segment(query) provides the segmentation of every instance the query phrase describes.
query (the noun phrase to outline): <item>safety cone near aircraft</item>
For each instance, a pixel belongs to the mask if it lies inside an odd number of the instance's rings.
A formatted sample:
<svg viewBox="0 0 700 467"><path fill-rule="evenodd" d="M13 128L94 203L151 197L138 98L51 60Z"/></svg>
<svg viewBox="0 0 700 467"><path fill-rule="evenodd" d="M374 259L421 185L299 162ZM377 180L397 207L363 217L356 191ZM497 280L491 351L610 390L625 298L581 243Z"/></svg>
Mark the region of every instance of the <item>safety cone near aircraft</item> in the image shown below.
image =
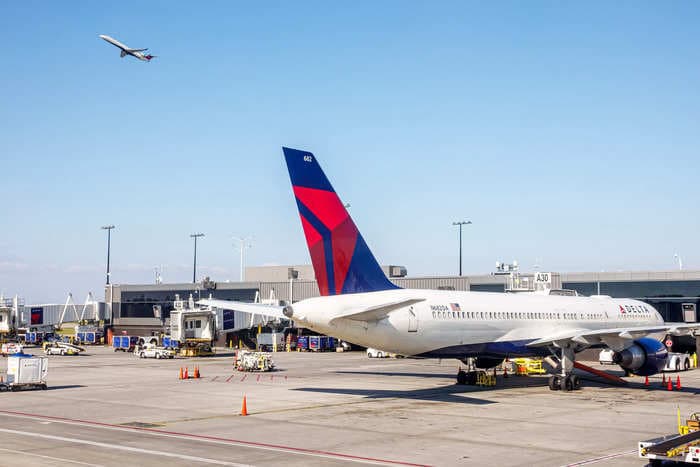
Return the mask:
<svg viewBox="0 0 700 467"><path fill-rule="evenodd" d="M648 387L650 385L649 381L649 377L647 376L645 376L645 381L644 385Z"/></svg>
<svg viewBox="0 0 700 467"><path fill-rule="evenodd" d="M667 389L668 391L672 391L673 389L673 384L672 379L670 376L667 381Z"/></svg>
<svg viewBox="0 0 700 467"><path fill-rule="evenodd" d="M247 402L246 395L244 395L242 403L242 406L240 414L242 416L246 416L248 415L247 406Z"/></svg>
<svg viewBox="0 0 700 467"><path fill-rule="evenodd" d="M678 375L677 378L676 384L676 388L677 390L681 390L681 384L680 375Z"/></svg>

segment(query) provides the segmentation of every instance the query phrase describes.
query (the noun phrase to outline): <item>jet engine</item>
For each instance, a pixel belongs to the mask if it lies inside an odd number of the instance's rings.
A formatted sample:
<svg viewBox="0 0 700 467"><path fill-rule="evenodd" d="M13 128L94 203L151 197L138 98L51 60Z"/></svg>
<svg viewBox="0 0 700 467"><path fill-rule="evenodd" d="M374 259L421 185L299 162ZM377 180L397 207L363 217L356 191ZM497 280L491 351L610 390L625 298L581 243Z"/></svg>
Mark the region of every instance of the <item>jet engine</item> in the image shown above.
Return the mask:
<svg viewBox="0 0 700 467"><path fill-rule="evenodd" d="M661 372L665 365L668 354L667 350L664 344L654 339L646 337L636 340L631 346L619 352L615 352L613 356L613 362L621 366L625 370L640 376L650 376L655 374Z"/></svg>
<svg viewBox="0 0 700 467"><path fill-rule="evenodd" d="M502 358L496 358L490 357L478 356L475 360L475 364L477 368L488 369L493 368L501 364L505 360Z"/></svg>

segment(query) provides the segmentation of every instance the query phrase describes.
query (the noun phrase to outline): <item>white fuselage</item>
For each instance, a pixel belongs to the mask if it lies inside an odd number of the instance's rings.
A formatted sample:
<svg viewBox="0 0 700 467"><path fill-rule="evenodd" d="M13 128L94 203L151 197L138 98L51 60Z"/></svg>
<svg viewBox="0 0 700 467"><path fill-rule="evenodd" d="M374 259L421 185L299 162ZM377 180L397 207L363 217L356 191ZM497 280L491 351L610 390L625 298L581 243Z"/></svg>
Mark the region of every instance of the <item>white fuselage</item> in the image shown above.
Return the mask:
<svg viewBox="0 0 700 467"><path fill-rule="evenodd" d="M122 50L124 54L130 55L139 59L143 61L150 61L141 51L137 51L130 48L124 44L113 38L109 36L105 35L99 35L99 37Z"/></svg>
<svg viewBox="0 0 700 467"><path fill-rule="evenodd" d="M468 356L488 354L505 356L535 354L536 350L526 347L527 343L545 337L572 331L589 331L663 324L663 319L653 307L641 301L630 299L614 299L606 296L590 297L478 292L464 292L406 289L321 297L303 300L293 305L293 318L299 325L358 344L404 355L416 355L463 358ZM356 310L409 299L425 299L416 304L392 311L385 318L375 321L359 321L343 318L330 322L334 318Z"/></svg>

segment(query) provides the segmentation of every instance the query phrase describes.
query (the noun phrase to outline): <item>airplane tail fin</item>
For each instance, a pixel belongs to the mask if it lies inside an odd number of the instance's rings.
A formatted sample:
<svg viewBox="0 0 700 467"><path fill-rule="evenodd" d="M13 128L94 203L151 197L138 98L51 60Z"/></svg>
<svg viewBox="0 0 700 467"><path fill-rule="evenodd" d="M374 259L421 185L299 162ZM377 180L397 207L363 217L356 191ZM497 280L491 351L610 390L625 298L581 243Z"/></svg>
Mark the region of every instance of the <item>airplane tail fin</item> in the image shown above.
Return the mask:
<svg viewBox="0 0 700 467"><path fill-rule="evenodd" d="M283 149L299 213L319 288L321 295L331 295L368 292L399 288L388 280L320 166L312 153L284 147Z"/></svg>

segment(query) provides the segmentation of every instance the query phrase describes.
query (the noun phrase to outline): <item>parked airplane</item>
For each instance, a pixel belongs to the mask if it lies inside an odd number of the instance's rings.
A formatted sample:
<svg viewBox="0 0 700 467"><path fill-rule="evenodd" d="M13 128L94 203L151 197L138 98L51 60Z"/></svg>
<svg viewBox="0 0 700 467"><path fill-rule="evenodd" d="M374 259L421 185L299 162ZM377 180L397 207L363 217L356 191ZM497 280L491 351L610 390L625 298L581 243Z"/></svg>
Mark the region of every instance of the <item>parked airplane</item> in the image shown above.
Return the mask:
<svg viewBox="0 0 700 467"><path fill-rule="evenodd" d="M698 323L666 323L654 308L642 301L596 296L592 297L405 289L400 288L388 280L312 153L288 148L283 148L300 217L321 295L282 307L209 299L198 302L220 308L291 319L298 325L354 343L408 356L466 359L476 358L478 367L487 368L495 367L507 357L553 355L558 362L558 368L548 381L551 390L580 388L579 378L572 373L576 354L586 348L606 346L614 350L614 361L627 371L639 375L652 375L663 370L667 357L666 347L657 339L666 335L694 334L700 327ZM472 380L476 374L459 371L457 378L460 385Z"/></svg>
<svg viewBox="0 0 700 467"><path fill-rule="evenodd" d="M121 53L120 55L123 59L126 55L130 55L140 60L150 62L151 59L155 57L154 55L146 54L142 53L147 50L147 48L141 49L132 49L113 38L109 36L105 35L99 35L100 38L121 49Z"/></svg>

